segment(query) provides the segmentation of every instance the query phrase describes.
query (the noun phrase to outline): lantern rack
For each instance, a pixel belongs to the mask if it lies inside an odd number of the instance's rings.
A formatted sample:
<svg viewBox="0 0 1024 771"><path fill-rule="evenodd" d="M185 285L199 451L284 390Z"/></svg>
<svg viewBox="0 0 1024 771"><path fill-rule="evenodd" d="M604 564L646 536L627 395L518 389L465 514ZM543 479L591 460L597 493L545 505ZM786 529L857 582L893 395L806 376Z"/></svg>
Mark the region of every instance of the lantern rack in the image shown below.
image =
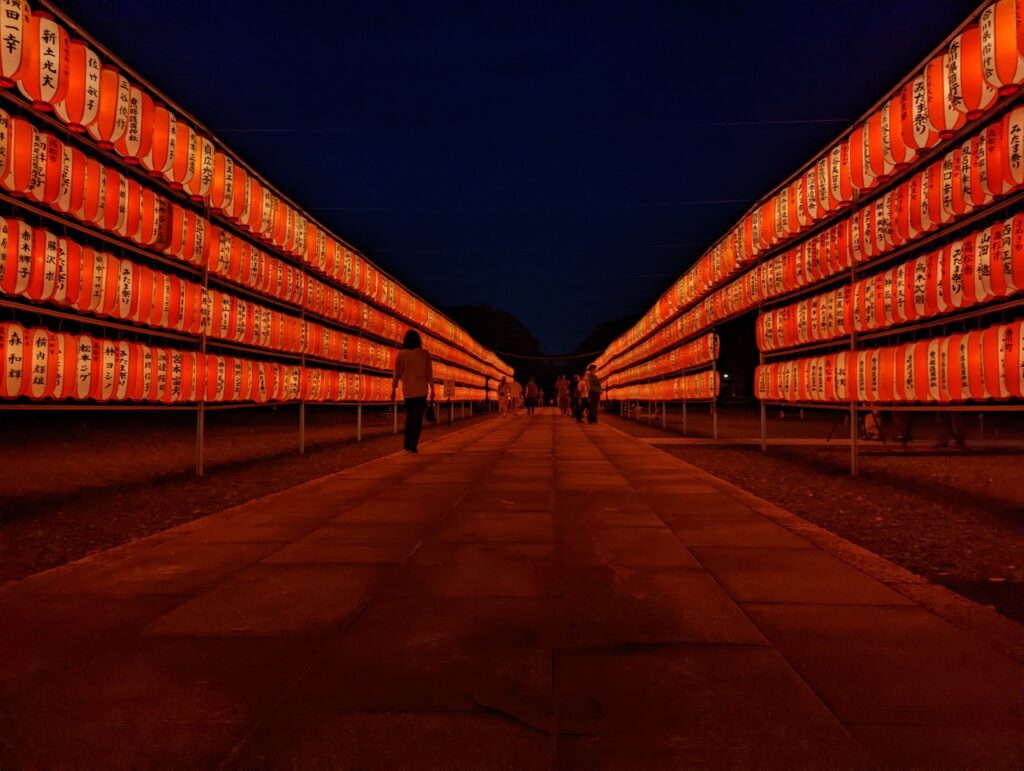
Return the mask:
<svg viewBox="0 0 1024 771"><path fill-rule="evenodd" d="M80 39L86 42L106 60L131 75L132 80L161 102L182 116L201 133L211 138L219 149L227 152L227 145L210 129L189 112L129 66L124 61L66 15L49 0L35 0L34 4L42 6ZM232 150L229 156L263 186L343 246L365 260L383 277L429 309L436 317L458 329L468 338L468 333L385 270L366 258L361 251L340 237L277 188ZM90 150L116 162L120 167L129 169L132 174L146 179L149 184L156 184L191 208L195 212L202 212L206 218L215 217L220 226L226 226L248 242L253 243L251 234L237 226L235 222L219 214L203 210L181 192L170 187L166 180L150 177L115 154L104 150L81 135L74 140ZM487 361L462 344L450 343L483 364L509 375L512 371L505 362L470 337L474 344L491 355L495 361ZM69 133L67 127L52 117L36 110L18 95L11 93L4 95L65 134ZM369 296L363 301L393 316L394 309ZM300 266L301 262L274 250L276 256ZM340 288L350 291L334 277L323 275L327 279Z"/></svg>
<svg viewBox="0 0 1024 771"><path fill-rule="evenodd" d="M778 184L756 199L738 219L737 224L742 222L813 166L834 147L848 138L862 122L888 101L896 96L927 63L946 50L952 41L979 18L985 9L991 4L991 0L983 0L979 6L902 79L819 151L812 154L811 158ZM753 260L736 270L734 274L709 287L691 302L674 310L670 317L660 322L609 360L614 360L648 339L688 310L696 306L711 294L747 272L753 267L796 246L800 242L815 235L834 222L837 217L850 211L860 192L855 190L850 205L830 211L795 237L766 249ZM978 119L967 123L958 129L949 137L938 141L934 146L919 153L908 167L898 171L885 181L875 185L869 192L872 197L886 192L913 172L914 167L923 162L933 160L940 151L946 151L978 127ZM986 121L1011 108L1019 99L1015 96L985 113ZM736 225L728 229L726 234L715 240L703 254L708 253L728 238ZM677 278L669 285L668 292L678 282Z"/></svg>

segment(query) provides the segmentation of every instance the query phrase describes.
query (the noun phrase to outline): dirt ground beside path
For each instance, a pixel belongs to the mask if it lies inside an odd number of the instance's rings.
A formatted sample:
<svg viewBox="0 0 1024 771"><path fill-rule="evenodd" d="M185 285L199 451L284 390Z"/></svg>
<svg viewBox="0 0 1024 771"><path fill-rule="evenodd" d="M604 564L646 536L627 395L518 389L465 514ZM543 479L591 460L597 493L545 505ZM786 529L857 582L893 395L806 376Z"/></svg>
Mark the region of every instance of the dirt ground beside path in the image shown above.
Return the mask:
<svg viewBox="0 0 1024 771"><path fill-rule="evenodd" d="M297 408L283 406L276 409L212 412L207 414L206 478L194 477L195 413L7 412L0 417L0 585L240 504L402 449L402 436L393 434L393 417L377 408L364 413L364 442L355 442L355 409L307 408L307 454L297 455L298 425ZM426 426L423 440L488 419L484 415L460 420L457 407L452 430L446 427L446 411L440 411L441 426Z"/></svg>
<svg viewBox="0 0 1024 771"><path fill-rule="evenodd" d="M1024 622L1024 456L1017 451L903 451L871 446L861 457L861 476L849 478L849 447L771 447L767 456L754 446L663 445L664 450L914 572L1016 620ZM680 436L659 427L608 415L608 423L635 436ZM777 423L770 428L769 435L801 435L792 414L784 426ZM811 418L802 435L812 434L832 421ZM1003 438L1017 433L1003 426ZM735 429L740 420L725 416Z"/></svg>

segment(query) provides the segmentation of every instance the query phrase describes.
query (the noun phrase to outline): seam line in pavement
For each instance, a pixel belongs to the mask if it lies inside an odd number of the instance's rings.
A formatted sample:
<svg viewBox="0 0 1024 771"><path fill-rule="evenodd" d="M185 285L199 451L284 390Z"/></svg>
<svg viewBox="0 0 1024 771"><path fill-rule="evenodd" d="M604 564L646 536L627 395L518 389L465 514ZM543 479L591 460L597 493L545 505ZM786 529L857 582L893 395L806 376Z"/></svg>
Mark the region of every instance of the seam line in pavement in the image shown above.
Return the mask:
<svg viewBox="0 0 1024 771"><path fill-rule="evenodd" d="M715 487L759 514L851 567L909 599L915 604L997 651L1019 662L1024 662L1024 626L1002 616L992 609L979 605L892 562L883 557L715 475L689 463L661 447L643 444L651 449L662 453L687 470L691 474ZM625 437L636 438L614 426L604 423L606 428Z"/></svg>

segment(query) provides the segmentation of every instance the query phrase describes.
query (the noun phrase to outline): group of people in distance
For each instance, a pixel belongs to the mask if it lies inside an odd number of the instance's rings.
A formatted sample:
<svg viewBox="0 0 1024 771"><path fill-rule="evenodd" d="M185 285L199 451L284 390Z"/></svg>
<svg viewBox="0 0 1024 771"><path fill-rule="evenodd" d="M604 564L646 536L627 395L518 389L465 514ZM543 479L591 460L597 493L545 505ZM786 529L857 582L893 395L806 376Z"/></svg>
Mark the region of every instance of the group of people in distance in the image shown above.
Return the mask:
<svg viewBox="0 0 1024 771"><path fill-rule="evenodd" d="M590 365L583 375L573 375L571 380L564 375L559 375L555 384L555 394L556 404L563 416L573 416L581 424L585 414L589 423L597 423L602 384L597 374L595 365ZM519 382L503 378L498 385L498 399L501 416L516 416L521 406L525 407L527 414L534 414L536 407L545 405L544 392L537 384L535 378L530 376L524 388Z"/></svg>
<svg viewBox="0 0 1024 771"><path fill-rule="evenodd" d="M420 335L414 330L408 330L405 336L402 349L397 356L392 382L391 402L396 401L397 387L401 381L406 409L404 447L407 452L417 453L425 412L429 403L434 401L434 380L430 355L423 349ZM557 405L563 415L573 415L581 424L585 413L589 423L597 423L598 408L601 396L602 386L594 365L590 365L583 375L573 375L571 382L565 375L559 375L555 385ZM518 415L519 406L525 406L528 414L534 414L536 407L545 405L544 392L531 375L524 388L518 381L502 378L498 386L499 409L502 416Z"/></svg>

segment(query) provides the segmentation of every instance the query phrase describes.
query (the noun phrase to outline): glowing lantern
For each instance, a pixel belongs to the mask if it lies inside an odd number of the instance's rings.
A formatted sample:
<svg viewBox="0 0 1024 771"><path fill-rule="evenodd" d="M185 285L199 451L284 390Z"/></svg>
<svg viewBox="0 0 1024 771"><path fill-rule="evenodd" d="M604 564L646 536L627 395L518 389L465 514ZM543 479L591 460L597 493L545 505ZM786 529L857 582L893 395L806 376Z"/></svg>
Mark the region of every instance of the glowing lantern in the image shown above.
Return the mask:
<svg viewBox="0 0 1024 771"><path fill-rule="evenodd" d="M29 280L23 294L29 299L36 302L46 302L53 298L56 291L57 285L59 253L58 240L56 236L40 228L34 230L32 242L32 260Z"/></svg>
<svg viewBox="0 0 1024 771"><path fill-rule="evenodd" d="M984 76L982 67L981 34L977 26L971 26L951 41L946 57L947 77L949 85L949 94L953 108L967 115L967 119L972 120L977 119L995 102L997 95L996 89L988 83Z"/></svg>
<svg viewBox="0 0 1024 771"><path fill-rule="evenodd" d="M892 173L893 165L885 150L888 139L884 134L883 127L884 108L876 111L868 119L865 135L868 152L866 163L870 165L873 176L877 178L878 182L885 182Z"/></svg>
<svg viewBox="0 0 1024 771"><path fill-rule="evenodd" d="M110 65L104 65L100 74L99 97L98 106L95 119L87 125L89 135L104 149L112 149L117 141L121 140L127 130L131 87L129 80L121 74L117 68Z"/></svg>
<svg viewBox="0 0 1024 771"><path fill-rule="evenodd" d="M51 135L38 133L42 152L33 156L32 183L26 192L29 199L37 203L53 204L59 196L61 187L61 178L63 159L63 143Z"/></svg>
<svg viewBox="0 0 1024 771"><path fill-rule="evenodd" d="M95 121L99 103L99 90L101 67L100 57L82 41L75 40L70 43L68 88L64 98L53 106L55 115L68 126L69 130L78 133L85 133L85 127Z"/></svg>
<svg viewBox="0 0 1024 771"><path fill-rule="evenodd" d="M953 135L966 121L966 114L955 107L949 77L949 53L944 53L933 58L925 67L925 82L927 93L929 120L941 139L945 139Z"/></svg>
<svg viewBox="0 0 1024 771"><path fill-rule="evenodd" d="M924 150L934 146L939 140L939 136L930 119L927 79L925 73L921 73L905 85L900 94L900 109L904 143L909 148Z"/></svg>
<svg viewBox="0 0 1024 771"><path fill-rule="evenodd" d="M176 146L177 124L176 116L162 105L155 105L153 115L153 124L149 149L139 160L142 167L146 169L151 176L159 177L168 174L173 164Z"/></svg>
<svg viewBox="0 0 1024 771"><path fill-rule="evenodd" d="M1002 155L1002 175L1007 191L1016 189L1024 183L1024 107L1017 107L1003 118L1003 135L1005 139Z"/></svg>
<svg viewBox="0 0 1024 771"><path fill-rule="evenodd" d="M164 199L160 198L151 190L140 185L138 195L138 223L135 231L127 236L139 245L146 246L154 245L159 237L162 217L165 213L168 205ZM132 181L129 185L136 185Z"/></svg>
<svg viewBox="0 0 1024 771"><path fill-rule="evenodd" d="M235 173L236 165L232 157L219 151L215 151L214 158L212 180L209 193L209 204L212 211L233 218L235 207Z"/></svg>
<svg viewBox="0 0 1024 771"><path fill-rule="evenodd" d="M903 124L904 117L902 99L898 96L889 100L882 108L882 135L883 151L887 160L895 170L901 169L914 160L916 154L916 150L913 145L908 145L905 139Z"/></svg>
<svg viewBox="0 0 1024 771"><path fill-rule="evenodd" d="M870 164L867 140L867 124L858 124L851 133L848 142L849 146L851 183L856 190L864 190L874 185L874 173Z"/></svg>
<svg viewBox="0 0 1024 771"><path fill-rule="evenodd" d="M24 0L0 0L0 32L3 38L3 44L0 48L0 88L8 89L13 87L16 79L28 59L26 49L27 34L31 12L28 3Z"/></svg>
<svg viewBox="0 0 1024 771"><path fill-rule="evenodd" d="M155 115L155 105L148 93L133 83L129 90L129 95L126 130L114 146L116 151L128 164L136 165L149 153L153 139Z"/></svg>
<svg viewBox="0 0 1024 771"><path fill-rule="evenodd" d="M48 112L53 109L53 105L63 99L68 88L70 61L70 40L65 30L47 13L37 11L29 17L24 32L25 45L23 66L15 76L20 91L30 100L35 109Z"/></svg>
<svg viewBox="0 0 1024 771"><path fill-rule="evenodd" d="M10 192L16 195L22 195L37 184L39 171L45 167L46 137L22 118L10 118L8 123L7 138L6 166L0 184Z"/></svg>
<svg viewBox="0 0 1024 771"><path fill-rule="evenodd" d="M170 169L164 172L164 177L170 184L172 189L179 190L191 179L192 175L196 169L197 133L185 120L176 119L175 141L173 160Z"/></svg>
<svg viewBox="0 0 1024 771"><path fill-rule="evenodd" d="M2 375L0 375L0 398L16 398L21 395L24 382L24 372L26 368L26 343L27 331L20 325L13 322L0 324L0 359L3 363Z"/></svg>
<svg viewBox="0 0 1024 771"><path fill-rule="evenodd" d="M191 157L192 167L187 179L181 185L193 201L202 202L211 190L214 174L215 150L213 143L207 138L194 133L195 150Z"/></svg>

